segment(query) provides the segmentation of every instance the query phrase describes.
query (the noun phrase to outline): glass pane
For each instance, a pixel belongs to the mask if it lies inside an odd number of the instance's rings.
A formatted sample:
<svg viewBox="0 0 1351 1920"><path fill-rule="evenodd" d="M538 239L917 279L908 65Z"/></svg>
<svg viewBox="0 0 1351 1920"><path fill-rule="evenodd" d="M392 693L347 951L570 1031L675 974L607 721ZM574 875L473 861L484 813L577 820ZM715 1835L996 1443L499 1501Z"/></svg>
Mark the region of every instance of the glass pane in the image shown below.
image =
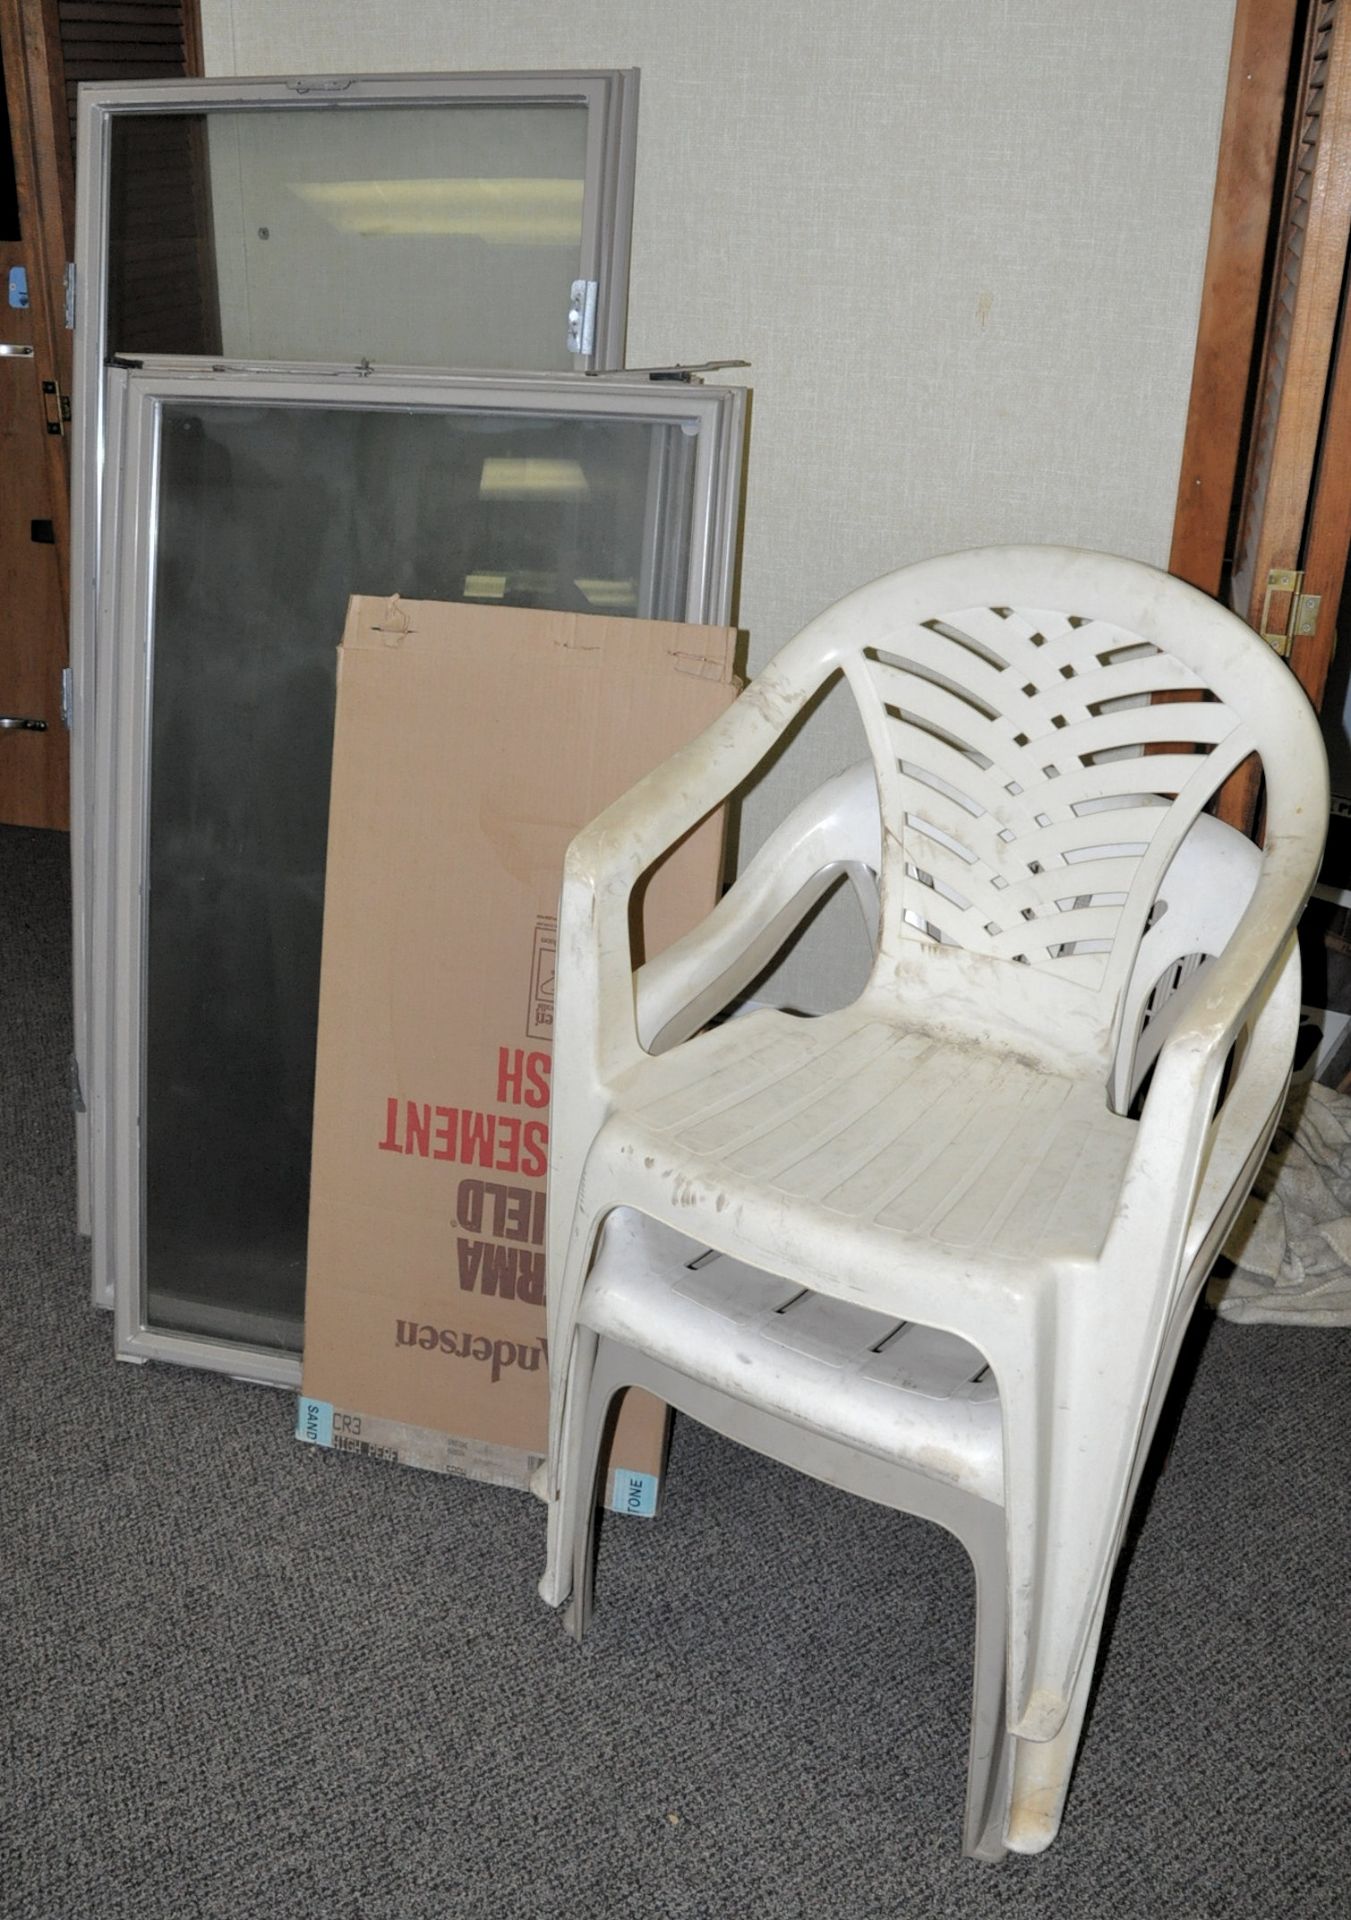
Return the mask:
<svg viewBox="0 0 1351 1920"><path fill-rule="evenodd" d="M186 353L260 359L555 370L570 369L566 329L571 284L580 269L588 110L584 105L523 104L382 108L278 108L112 117L108 350L115 354Z"/></svg>
<svg viewBox="0 0 1351 1920"><path fill-rule="evenodd" d="M619 418L194 402L163 406L154 614L144 1106L147 1324L297 1350L301 1342L313 1076L336 650L352 592L683 618L696 439L680 425Z"/></svg>

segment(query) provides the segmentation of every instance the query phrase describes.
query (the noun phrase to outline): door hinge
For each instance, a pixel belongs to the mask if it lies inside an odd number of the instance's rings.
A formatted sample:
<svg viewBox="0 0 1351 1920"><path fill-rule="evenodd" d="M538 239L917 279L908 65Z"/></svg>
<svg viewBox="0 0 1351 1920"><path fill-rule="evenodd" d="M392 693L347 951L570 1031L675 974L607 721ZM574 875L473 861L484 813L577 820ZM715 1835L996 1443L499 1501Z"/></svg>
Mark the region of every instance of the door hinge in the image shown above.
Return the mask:
<svg viewBox="0 0 1351 1920"><path fill-rule="evenodd" d="M71 1055L69 1066L69 1085L72 1111L78 1114L86 1113L86 1105L83 1093L79 1062L77 1056Z"/></svg>
<svg viewBox="0 0 1351 1920"><path fill-rule="evenodd" d="M55 380L44 379L41 383L47 431L49 435L64 434L66 425L71 421L70 399L63 393Z"/></svg>
<svg viewBox="0 0 1351 1920"><path fill-rule="evenodd" d="M1290 658L1295 638L1311 636L1315 631L1321 607L1321 595L1306 594L1302 591L1304 576L1302 569L1273 569L1268 573L1259 626L1260 637L1283 658ZM1272 599L1281 594L1289 595L1289 604L1283 626L1273 628L1270 623Z"/></svg>
<svg viewBox="0 0 1351 1920"><path fill-rule="evenodd" d="M76 317L76 289L77 281L76 268L74 262L68 262L64 270L64 322L67 330L74 330Z"/></svg>
<svg viewBox="0 0 1351 1920"><path fill-rule="evenodd" d="M61 718L66 731L71 731L72 725L73 690L73 673L70 665L62 668L61 679L60 706Z"/></svg>
<svg viewBox="0 0 1351 1920"><path fill-rule="evenodd" d="M570 354L589 355L594 351L595 325L598 294L598 283L594 280L575 280L571 285L567 330L567 349Z"/></svg>

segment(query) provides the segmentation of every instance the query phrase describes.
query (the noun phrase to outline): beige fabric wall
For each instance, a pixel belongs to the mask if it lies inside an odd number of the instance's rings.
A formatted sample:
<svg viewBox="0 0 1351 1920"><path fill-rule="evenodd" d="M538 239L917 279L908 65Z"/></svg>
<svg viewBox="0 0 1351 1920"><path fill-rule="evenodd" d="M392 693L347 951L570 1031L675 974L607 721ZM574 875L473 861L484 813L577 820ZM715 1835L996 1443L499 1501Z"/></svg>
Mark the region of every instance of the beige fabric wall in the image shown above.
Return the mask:
<svg viewBox="0 0 1351 1920"><path fill-rule="evenodd" d="M628 349L630 364L743 356L754 395L740 611L753 669L815 612L851 587L913 557L993 540L1055 540L1165 562L1180 457L1234 4L1223 0L839 0L831 7L791 0L377 0L201 0L209 73L247 73L639 66L642 76ZM837 694L747 807L743 845L754 845L783 804L862 752L852 713ZM831 910L784 973L787 990L808 1007L839 994L859 962L851 916Z"/></svg>

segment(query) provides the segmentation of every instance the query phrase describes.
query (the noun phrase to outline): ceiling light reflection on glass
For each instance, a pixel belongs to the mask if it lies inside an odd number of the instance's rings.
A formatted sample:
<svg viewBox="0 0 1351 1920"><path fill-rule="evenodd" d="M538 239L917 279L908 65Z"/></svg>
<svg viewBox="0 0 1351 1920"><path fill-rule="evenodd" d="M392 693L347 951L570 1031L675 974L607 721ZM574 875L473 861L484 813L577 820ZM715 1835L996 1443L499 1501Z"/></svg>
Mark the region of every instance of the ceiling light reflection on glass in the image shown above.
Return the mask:
<svg viewBox="0 0 1351 1920"><path fill-rule="evenodd" d="M490 244L580 244L584 185L581 179L513 178L509 177L290 183L290 191L340 230L364 236L429 235L475 238Z"/></svg>
<svg viewBox="0 0 1351 1920"><path fill-rule="evenodd" d="M635 581L631 579L579 579L573 582L592 606L611 609L637 606L637 590Z"/></svg>
<svg viewBox="0 0 1351 1920"><path fill-rule="evenodd" d="M484 460L480 478L479 495L480 499L531 499L583 497L589 495L589 484L582 466L575 460L533 457L491 457Z"/></svg>

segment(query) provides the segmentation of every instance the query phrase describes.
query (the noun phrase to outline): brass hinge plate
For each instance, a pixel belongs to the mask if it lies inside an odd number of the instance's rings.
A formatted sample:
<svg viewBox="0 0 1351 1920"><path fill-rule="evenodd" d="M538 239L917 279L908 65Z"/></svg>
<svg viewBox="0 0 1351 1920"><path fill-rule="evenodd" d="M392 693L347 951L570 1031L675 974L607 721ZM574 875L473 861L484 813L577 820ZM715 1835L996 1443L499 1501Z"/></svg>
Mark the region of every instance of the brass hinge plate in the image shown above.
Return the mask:
<svg viewBox="0 0 1351 1920"><path fill-rule="evenodd" d="M1304 575L1300 569L1271 569L1267 577L1259 625L1260 637L1283 658L1290 658L1295 638L1311 636L1315 631L1321 607L1321 595L1305 595L1302 590ZM1271 625L1272 600L1281 595L1290 596L1284 623L1276 628Z"/></svg>
<svg viewBox="0 0 1351 1920"><path fill-rule="evenodd" d="M69 398L63 393L55 380L44 379L41 384L47 434L52 435L62 435L71 419L71 406Z"/></svg>

